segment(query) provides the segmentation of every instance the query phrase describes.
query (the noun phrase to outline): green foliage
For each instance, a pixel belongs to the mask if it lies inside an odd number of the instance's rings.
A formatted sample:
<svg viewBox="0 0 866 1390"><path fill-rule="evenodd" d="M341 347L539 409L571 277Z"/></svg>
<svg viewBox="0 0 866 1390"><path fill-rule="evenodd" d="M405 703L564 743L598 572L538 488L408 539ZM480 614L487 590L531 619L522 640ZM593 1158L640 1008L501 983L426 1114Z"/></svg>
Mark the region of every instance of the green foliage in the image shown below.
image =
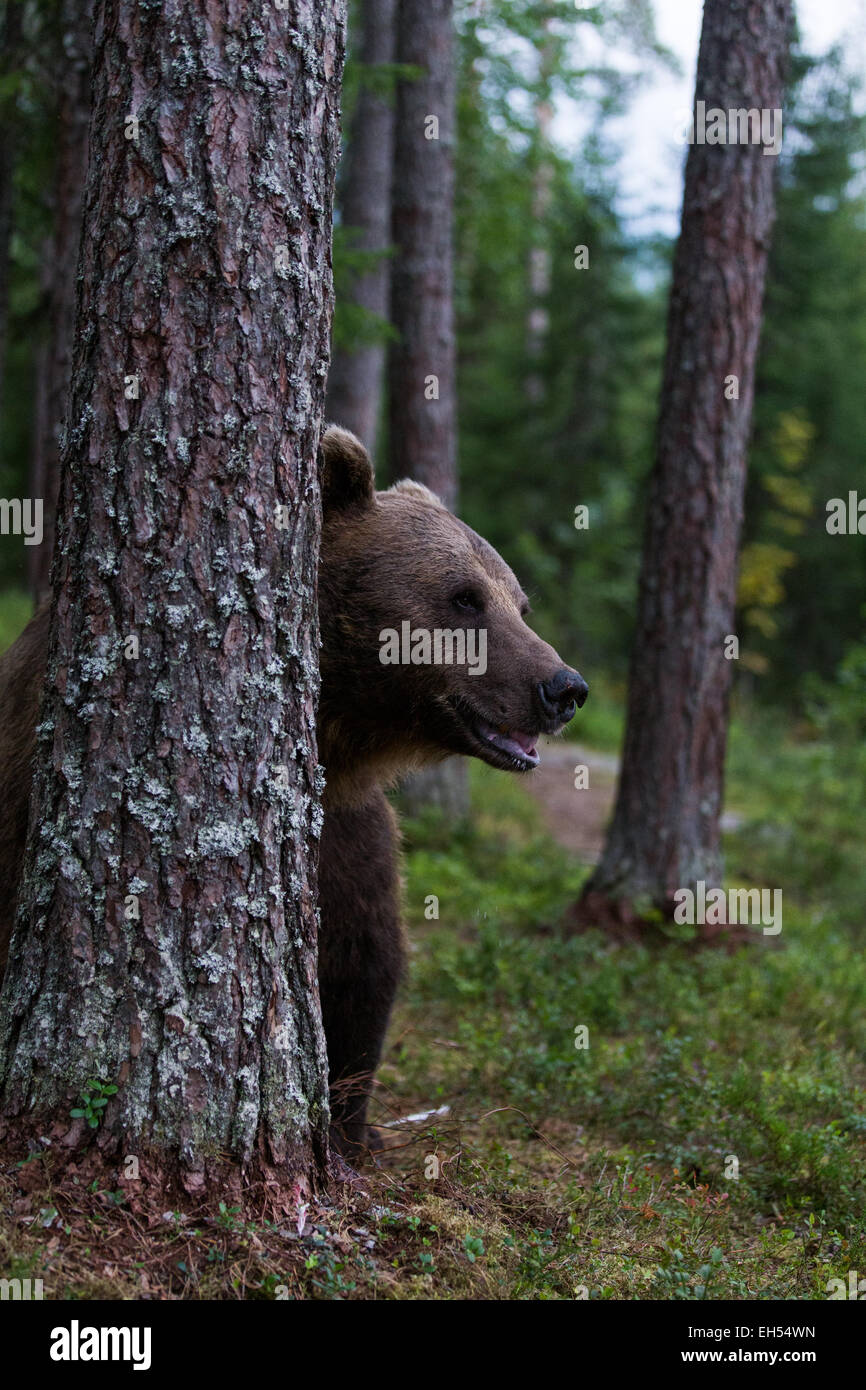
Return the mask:
<svg viewBox="0 0 866 1390"><path fill-rule="evenodd" d="M866 429L866 395L861 388L866 370L866 196L862 176L862 151L866 134L861 82L850 75L843 53L834 49L821 61L797 53L794 60L777 199L777 219L769 267L762 346L759 358L746 520L744 619L747 631L743 662L758 673L768 698L789 701L801 692L805 674L835 670L847 645L861 636L866 572L866 552L859 537L830 537L826 531L826 501L865 487L861 445ZM765 584L764 596L756 595L755 561L761 558Z"/></svg>
<svg viewBox="0 0 866 1390"><path fill-rule="evenodd" d="M537 65L503 39L501 48L485 38L483 24L462 33L457 180L457 247L456 280L459 350L461 508L468 521L496 545L519 573L532 598L540 631L582 663L624 670L639 555L641 480L648 467L662 344L662 304L657 294L640 292L633 281L638 251L626 243L613 207L615 194L591 143L579 167L534 139L534 101L550 97L536 85ZM539 253L548 258L550 285L537 306L528 282L530 258ZM529 352L529 317L539 308L548 322L537 360ZM541 219L534 201L539 170L548 190L549 206ZM574 508L582 502L590 507L590 530L575 531ZM548 59L548 89L567 80L559 59ZM590 247L590 270L574 269L576 244ZM581 75L570 73L571 95L582 94ZM514 95L520 84L528 97L523 105Z"/></svg>
<svg viewBox="0 0 866 1390"><path fill-rule="evenodd" d="M866 643L853 644L843 659L835 680L824 680L812 674L803 685L808 718L786 737L779 738L778 717L769 711L753 710L733 727L727 771L737 789L740 824L730 837L729 850L750 882L780 884L817 914L829 912L846 928L861 933L866 919L866 866L862 851L862 788L866 782Z"/></svg>
<svg viewBox="0 0 866 1390"><path fill-rule="evenodd" d="M712 1247L709 1259L694 1270L689 1269L682 1249L666 1250L653 1283L662 1298L680 1300L703 1300L707 1298L714 1278L719 1272L724 1262L724 1256L720 1247Z"/></svg>
<svg viewBox="0 0 866 1390"><path fill-rule="evenodd" d="M410 885L436 884L435 893L464 919L478 923L483 932L485 922L496 922L504 912L517 923L537 925L555 921L568 901L577 893L585 873L577 863L565 869L560 851L534 817L529 855L526 851L525 792L483 764L470 764L470 776L481 806L479 816L462 825L456 838L434 810L415 821L403 819L404 842L411 851L416 877ZM423 916L424 894L409 899L409 910ZM492 812L483 808L495 805L496 838L490 834ZM506 820L510 810L515 820Z"/></svg>
<svg viewBox="0 0 866 1390"><path fill-rule="evenodd" d="M811 672L805 683L808 713L821 737L833 744L846 759L862 751L859 746L866 732L866 639L850 645L841 662L834 682L828 681Z"/></svg>
<svg viewBox="0 0 866 1390"><path fill-rule="evenodd" d="M353 282L373 269L380 260L392 252L380 253L359 248L355 243L355 231L352 227L335 226L333 241L333 256L335 291L335 307L332 342L334 348L356 349L372 343L388 341L395 336L394 330L388 321L350 298L348 291Z"/></svg>
<svg viewBox="0 0 866 1390"><path fill-rule="evenodd" d="M479 1236L467 1234L464 1239L464 1247L467 1258L472 1264L477 1259L484 1255L484 1242Z"/></svg>
<svg viewBox="0 0 866 1390"><path fill-rule="evenodd" d="M106 1083L97 1079L89 1079L85 1085L80 1098L80 1105L69 1112L72 1118L85 1119L90 1128L97 1129L103 1117L102 1112L107 1105L111 1096L117 1093L119 1087L112 1083Z"/></svg>

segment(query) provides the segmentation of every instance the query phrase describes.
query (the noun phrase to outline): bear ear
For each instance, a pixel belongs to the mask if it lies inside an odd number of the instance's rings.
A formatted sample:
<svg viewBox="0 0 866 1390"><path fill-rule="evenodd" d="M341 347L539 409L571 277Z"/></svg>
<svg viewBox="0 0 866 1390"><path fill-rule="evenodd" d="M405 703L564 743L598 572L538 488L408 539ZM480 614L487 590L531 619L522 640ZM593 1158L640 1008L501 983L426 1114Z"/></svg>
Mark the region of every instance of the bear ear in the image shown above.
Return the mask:
<svg viewBox="0 0 866 1390"><path fill-rule="evenodd" d="M321 439L320 446L322 457L322 494L324 514L366 507L372 504L374 493L374 475L371 460L361 441L349 431L336 426L328 426Z"/></svg>

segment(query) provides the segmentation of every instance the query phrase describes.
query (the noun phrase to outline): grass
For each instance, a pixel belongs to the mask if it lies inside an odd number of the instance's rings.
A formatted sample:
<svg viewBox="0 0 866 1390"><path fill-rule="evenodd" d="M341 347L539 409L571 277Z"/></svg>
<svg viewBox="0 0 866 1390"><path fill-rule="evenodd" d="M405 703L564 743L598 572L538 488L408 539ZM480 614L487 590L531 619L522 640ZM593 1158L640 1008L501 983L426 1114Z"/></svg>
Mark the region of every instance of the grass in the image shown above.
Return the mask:
<svg viewBox="0 0 866 1390"><path fill-rule="evenodd" d="M769 712L734 722L728 763L729 801L741 815L742 825L727 840L727 856L732 869L756 883L782 887L786 897L818 917L839 920L862 939L866 918L866 859L863 854L863 788L866 783L866 733L846 718L827 721L826 711L816 707L815 720L803 721L794 734L780 734L778 717ZM866 686L860 710L866 715Z"/></svg>
<svg viewBox="0 0 866 1390"><path fill-rule="evenodd" d="M866 1268L866 1036L866 959L861 948L866 895L859 826L865 757L858 731L819 703L808 723L785 735L778 721L740 717L732 732L728 799L740 822L727 839L729 880L783 887L784 931L736 951L616 947L598 933L567 939L559 924L588 870L552 843L523 784L474 763L471 772L473 813L467 825L445 825L434 814L405 826L405 892L412 966L393 1021L376 1097L377 1124L446 1105L449 1111L422 1124L393 1123L388 1131L396 1142L365 1175L366 1186L279 1223L230 1207L143 1216L128 1193L107 1183L58 1192L38 1160L1 1180L0 1274L43 1278L49 1296L365 1299L632 1299L677 1300L826 1298L828 1279ZM619 719L616 709L580 732L581 742L610 747Z"/></svg>
<svg viewBox="0 0 866 1390"><path fill-rule="evenodd" d="M452 1103L454 1133L443 1141L470 1155L483 1191L535 1192L560 1215L559 1224L530 1231L530 1248L536 1250L529 1296L569 1297L568 1282L602 1298L822 1297L829 1277L864 1265L866 1074L864 1052L865 965L839 915L787 901L782 946L759 939L736 954L612 948L601 935L564 939L555 929L556 908L574 894L575 865L540 836L533 807L501 795L486 768L472 768L476 798L486 808L477 827L449 849L446 876L437 871L442 850L409 838L407 897L415 947L411 984L399 1012L383 1081L412 1108ZM421 906L427 894L440 894L440 921L426 921ZM755 864L738 864L732 844L731 872L747 879ZM579 1026L586 1027L588 1046L576 1047ZM503 904L513 883L513 912Z"/></svg>

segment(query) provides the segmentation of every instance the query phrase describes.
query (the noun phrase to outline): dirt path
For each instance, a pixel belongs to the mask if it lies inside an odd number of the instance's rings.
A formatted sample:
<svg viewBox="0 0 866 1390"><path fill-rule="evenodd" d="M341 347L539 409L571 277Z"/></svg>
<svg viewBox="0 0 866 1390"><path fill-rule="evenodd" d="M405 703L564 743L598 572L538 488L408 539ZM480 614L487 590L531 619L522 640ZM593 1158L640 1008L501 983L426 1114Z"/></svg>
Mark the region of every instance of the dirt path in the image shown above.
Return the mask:
<svg viewBox="0 0 866 1390"><path fill-rule="evenodd" d="M615 754L605 753L561 740L543 739L540 744L541 764L525 781L525 785L540 807L545 824L554 839L584 862L595 865L603 847L607 825L612 812L620 760ZM725 810L721 818L721 829L725 831L738 829L742 822L742 816L733 810ZM588 769L588 787L575 788L575 772L580 765Z"/></svg>
<svg viewBox="0 0 866 1390"><path fill-rule="evenodd" d="M545 824L555 840L586 863L596 863L603 847L605 831L613 804L619 760L615 755L603 753L560 740L543 739L540 747L541 765L524 783L540 806ZM579 789L575 787L575 770L581 766L588 768L588 785Z"/></svg>

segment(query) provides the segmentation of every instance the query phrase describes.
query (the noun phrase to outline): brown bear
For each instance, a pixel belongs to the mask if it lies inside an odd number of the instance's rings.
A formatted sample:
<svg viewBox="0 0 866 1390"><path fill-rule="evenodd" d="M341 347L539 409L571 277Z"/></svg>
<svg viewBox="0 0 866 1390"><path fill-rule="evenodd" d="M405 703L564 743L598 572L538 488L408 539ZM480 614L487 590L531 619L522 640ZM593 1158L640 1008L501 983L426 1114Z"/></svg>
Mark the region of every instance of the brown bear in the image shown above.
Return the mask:
<svg viewBox="0 0 866 1390"><path fill-rule="evenodd" d="M332 1091L332 1123L335 1142L344 1153L355 1158L368 1143L366 1105L404 963L395 819L383 789L405 772L453 754L471 755L503 770L525 772L538 763L537 738L560 730L586 698L587 686L524 622L529 604L512 572L491 546L448 511L428 489L409 480L377 493L370 458L357 438L332 426L322 437L323 530L319 571L319 604L322 641L318 739L326 780L319 869L320 894L319 981ZM26 835L31 763L45 663L49 612L46 604L0 662L0 970L5 968Z"/></svg>

